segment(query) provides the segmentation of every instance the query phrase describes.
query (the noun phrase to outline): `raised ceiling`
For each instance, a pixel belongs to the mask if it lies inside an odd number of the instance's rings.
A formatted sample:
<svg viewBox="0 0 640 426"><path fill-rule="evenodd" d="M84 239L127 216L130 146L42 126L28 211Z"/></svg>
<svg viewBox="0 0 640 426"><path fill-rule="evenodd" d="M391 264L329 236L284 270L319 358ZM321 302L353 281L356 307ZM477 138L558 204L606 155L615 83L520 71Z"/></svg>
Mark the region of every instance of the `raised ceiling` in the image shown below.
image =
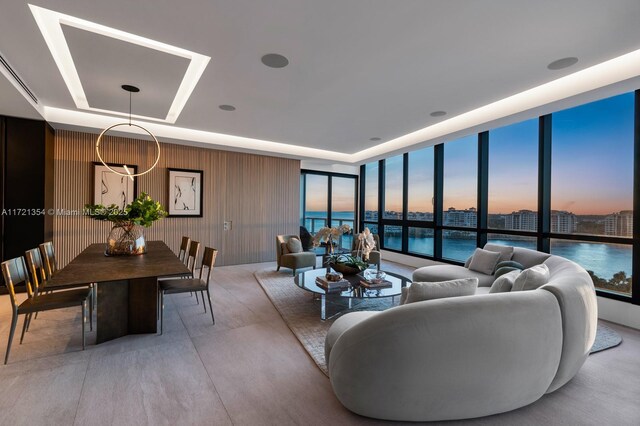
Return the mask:
<svg viewBox="0 0 640 426"><path fill-rule="evenodd" d="M640 49L640 3L636 0L497 0L471 1L303 0L204 0L182 3L172 0L80 2L72 0L52 0L35 3L44 8L201 54L212 58L175 123L176 128L193 130L202 141L206 132L216 132L215 144L224 145L227 138L235 148L242 148L243 140L224 135L278 142L246 145L251 149L285 153L288 145L294 155L298 147L318 149L318 157L330 158L333 152L340 161L366 149L380 155L369 148L595 65ZM118 86L128 82L144 89L134 97L134 111L152 117L164 117L189 61L66 26L63 31L89 103L101 109L128 111L128 99ZM26 1L10 0L4 2L0 19L0 51L45 106L57 110L54 120L69 125L78 124L59 110L78 111ZM291 61L286 68L269 68L260 63L263 54L280 53ZM552 61L574 55L580 62L566 69L552 71L546 68ZM94 124L83 121L84 126L101 127L105 121L96 119ZM225 103L236 108L232 113L217 108ZM0 99L0 111L11 110L4 99ZM445 116L431 117L432 111L447 111ZM167 131L165 137L179 139L179 135ZM307 150L301 156L313 157L314 151ZM389 152L399 146L389 145Z"/></svg>

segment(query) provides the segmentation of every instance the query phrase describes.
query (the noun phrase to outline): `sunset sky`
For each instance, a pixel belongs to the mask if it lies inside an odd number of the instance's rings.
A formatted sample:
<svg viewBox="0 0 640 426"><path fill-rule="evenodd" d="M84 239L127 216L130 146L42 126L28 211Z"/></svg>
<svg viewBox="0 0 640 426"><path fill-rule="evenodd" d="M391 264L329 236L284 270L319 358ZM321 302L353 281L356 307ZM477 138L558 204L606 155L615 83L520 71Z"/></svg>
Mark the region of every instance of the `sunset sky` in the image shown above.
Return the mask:
<svg viewBox="0 0 640 426"><path fill-rule="evenodd" d="M577 214L603 214L632 209L633 187L633 92L552 114L552 209L572 211ZM538 134L538 119L534 119L490 131L489 166L489 213L507 213L523 209L537 210ZM472 135L445 144L444 183L444 208L464 209L476 206L477 154L477 135ZM410 152L409 169L409 211L432 211L433 183L433 147ZM385 210L402 210L402 155L386 159ZM326 177L308 175L307 180L307 210L326 210ZM334 211L352 210L354 192L351 181L334 183ZM365 202L367 210L377 206L377 164L368 164L367 169Z"/></svg>

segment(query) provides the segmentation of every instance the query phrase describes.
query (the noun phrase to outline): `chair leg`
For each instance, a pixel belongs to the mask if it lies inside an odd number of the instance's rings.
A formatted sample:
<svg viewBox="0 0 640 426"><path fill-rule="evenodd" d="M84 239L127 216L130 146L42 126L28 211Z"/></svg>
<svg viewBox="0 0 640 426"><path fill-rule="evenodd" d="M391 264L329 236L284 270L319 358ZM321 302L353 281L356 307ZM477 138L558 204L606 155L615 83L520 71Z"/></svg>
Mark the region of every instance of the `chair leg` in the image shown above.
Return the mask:
<svg viewBox="0 0 640 426"><path fill-rule="evenodd" d="M163 332L163 320L164 312L163 314L164 308L164 291L161 291L160 294L160 333L162 336Z"/></svg>
<svg viewBox="0 0 640 426"><path fill-rule="evenodd" d="M90 292L89 301L89 317L90 331L94 330L93 329L92 323L93 321L93 298L91 293Z"/></svg>
<svg viewBox="0 0 640 426"><path fill-rule="evenodd" d="M82 303L82 349L85 350L86 339L85 332L86 312L87 304L87 300L85 299Z"/></svg>
<svg viewBox="0 0 640 426"><path fill-rule="evenodd" d="M30 318L31 314L26 314L24 318L23 326L21 335L20 342L18 343L22 344L24 338L28 323L28 319Z"/></svg>
<svg viewBox="0 0 640 426"><path fill-rule="evenodd" d="M277 271L281 270L280 269L280 265L277 266Z"/></svg>
<svg viewBox="0 0 640 426"><path fill-rule="evenodd" d="M5 365L7 364L11 348L13 338L18 320L18 315L14 311L14 314L12 318L12 321L7 346L4 363Z"/></svg>
<svg viewBox="0 0 640 426"><path fill-rule="evenodd" d="M204 297L204 293L202 290L200 293L202 297L204 310L205 314L207 312L206 309L206 303L204 303L205 301Z"/></svg>
<svg viewBox="0 0 640 426"><path fill-rule="evenodd" d="M295 278L296 273L296 269L291 270L293 271L292 273L292 277L293 275Z"/></svg>
<svg viewBox="0 0 640 426"><path fill-rule="evenodd" d="M206 289L210 308L210 312L212 317L213 324L215 325L215 320L213 311L211 302L211 298L210 293L208 288Z"/></svg>
<svg viewBox="0 0 640 426"><path fill-rule="evenodd" d="M30 326L33 314L27 314L26 317L28 317L26 328L26 330L28 333Z"/></svg>
<svg viewBox="0 0 640 426"><path fill-rule="evenodd" d="M197 291L195 292L194 292L197 304L199 304L199 300Z"/></svg>

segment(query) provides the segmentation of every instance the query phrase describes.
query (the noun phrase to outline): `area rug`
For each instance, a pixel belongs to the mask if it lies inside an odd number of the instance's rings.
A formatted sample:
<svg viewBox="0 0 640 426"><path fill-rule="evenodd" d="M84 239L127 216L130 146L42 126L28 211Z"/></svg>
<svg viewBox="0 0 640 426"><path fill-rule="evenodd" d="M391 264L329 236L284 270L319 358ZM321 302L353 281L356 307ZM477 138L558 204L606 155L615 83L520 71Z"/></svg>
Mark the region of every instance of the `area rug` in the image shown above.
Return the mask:
<svg viewBox="0 0 640 426"><path fill-rule="evenodd" d="M312 294L296 286L289 270L277 272L273 269L265 269L255 273L254 276L291 330L320 370L328 376L328 372L324 355L324 341L328 330L332 324L341 314L337 314L332 318L325 321L320 321L320 301L314 299ZM622 339L618 333L605 325L598 323L596 339L590 353L594 353L617 346L621 343ZM390 298L378 300L371 300L355 301L350 311L367 310L384 310L394 306ZM350 312L345 309L342 313ZM398 297L394 303L398 304Z"/></svg>

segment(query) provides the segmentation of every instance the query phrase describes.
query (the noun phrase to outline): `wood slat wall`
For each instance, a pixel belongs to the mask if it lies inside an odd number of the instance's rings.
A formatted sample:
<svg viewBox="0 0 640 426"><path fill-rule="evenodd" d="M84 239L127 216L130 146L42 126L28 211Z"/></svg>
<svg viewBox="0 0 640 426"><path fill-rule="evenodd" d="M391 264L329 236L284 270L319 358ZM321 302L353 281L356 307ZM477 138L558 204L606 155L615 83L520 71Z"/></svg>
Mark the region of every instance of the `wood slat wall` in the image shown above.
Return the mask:
<svg viewBox="0 0 640 426"><path fill-rule="evenodd" d="M166 206L168 201L168 167L203 170L204 214L202 218L166 218L145 229L145 237L149 240L164 240L172 249L177 250L182 236L187 235L205 245L220 249L216 264L223 265L270 261L275 259L275 235L286 233L297 233L299 224L300 161L294 160L162 143L159 165L146 175L137 178L138 193L144 191ZM59 210L53 221L53 238L59 265L64 266L91 243L105 242L111 225L78 215L61 215L60 210L80 212L84 205L93 202L93 162L98 161L95 151L96 134L59 130L55 134L55 208ZM136 164L139 171L147 168L155 158L154 145L146 141L124 137L106 136L101 145L101 152L106 162ZM232 230L223 230L225 220L232 222Z"/></svg>

